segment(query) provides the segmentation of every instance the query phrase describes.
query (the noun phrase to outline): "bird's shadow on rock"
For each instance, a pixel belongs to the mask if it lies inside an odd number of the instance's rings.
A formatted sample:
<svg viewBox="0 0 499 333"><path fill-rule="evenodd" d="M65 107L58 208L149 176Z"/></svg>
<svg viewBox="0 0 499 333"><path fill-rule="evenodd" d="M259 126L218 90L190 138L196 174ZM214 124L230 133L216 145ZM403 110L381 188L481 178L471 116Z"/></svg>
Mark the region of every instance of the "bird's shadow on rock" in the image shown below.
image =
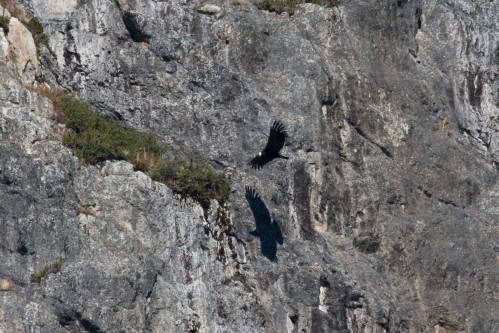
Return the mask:
<svg viewBox="0 0 499 333"><path fill-rule="evenodd" d="M248 186L246 186L245 196L251 210L255 219L256 229L249 234L260 238L261 247L261 251L264 256L273 262L277 262L277 243L282 245L284 241L280 227L276 220L272 221L269 211L265 204L256 191L256 190Z"/></svg>

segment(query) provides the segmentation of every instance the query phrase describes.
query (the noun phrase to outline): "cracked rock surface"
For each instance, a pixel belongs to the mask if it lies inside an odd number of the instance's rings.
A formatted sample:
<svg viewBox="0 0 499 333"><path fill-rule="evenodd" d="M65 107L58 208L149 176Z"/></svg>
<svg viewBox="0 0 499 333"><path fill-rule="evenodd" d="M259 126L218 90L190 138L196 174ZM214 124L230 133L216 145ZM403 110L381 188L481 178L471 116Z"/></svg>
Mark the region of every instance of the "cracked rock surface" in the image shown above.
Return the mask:
<svg viewBox="0 0 499 333"><path fill-rule="evenodd" d="M499 328L499 187L497 180L499 157L499 1L425 0L346 1L328 8L312 4L298 5L293 15L261 11L251 1L173 1L17 0L16 5L41 21L51 49L37 44L19 20L11 17L7 34L0 28L0 280L0 332L496 332ZM177 197L167 186L157 183L125 161L108 161L98 166L83 165L60 141L63 126L57 123L52 103L29 88L33 83L62 88L91 103L99 111L141 131L151 132L166 144L198 150L218 171L229 174L232 192L226 207L214 202L207 213L194 201ZM273 161L257 172L246 164L265 144L270 125L276 118L285 124L289 137L282 153L291 159ZM63 264L36 284L29 275L59 261Z"/></svg>

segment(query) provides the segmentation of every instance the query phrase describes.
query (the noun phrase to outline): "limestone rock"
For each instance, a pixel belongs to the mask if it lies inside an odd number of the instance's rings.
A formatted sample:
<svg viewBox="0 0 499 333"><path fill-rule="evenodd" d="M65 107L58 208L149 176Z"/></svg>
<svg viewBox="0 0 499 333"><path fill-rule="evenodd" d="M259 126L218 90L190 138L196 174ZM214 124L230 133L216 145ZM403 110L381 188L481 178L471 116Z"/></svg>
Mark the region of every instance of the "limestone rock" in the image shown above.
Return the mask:
<svg viewBox="0 0 499 333"><path fill-rule="evenodd" d="M10 289L10 284L8 280L6 279L0 279L0 291L9 291Z"/></svg>
<svg viewBox="0 0 499 333"><path fill-rule="evenodd" d="M136 171L127 162L111 161L95 166L82 165L60 141L51 102L23 86L32 80L35 70L21 70L37 52L13 57L6 36L0 33L0 258L0 278L9 280L13 292L0 292L0 331L181 332L491 332L498 326L499 186L497 182L498 144L498 30L499 2L462 0L345 1L328 9L314 4L299 4L292 15L261 11L249 3L170 1L64 1L18 0L17 4L42 21L54 55L39 54L37 69L51 86L64 88L129 126L154 134L167 144L198 150L214 167L231 175L232 193L227 207L214 203L208 213L192 200L177 197L169 188ZM284 123L290 136L282 152L291 159L274 161L257 172L246 166L251 157L260 150L274 118ZM48 273L38 284L30 281L29 275L60 259L61 270ZM20 45L30 45L30 37L19 33Z"/></svg>
<svg viewBox="0 0 499 333"><path fill-rule="evenodd" d="M15 73L16 77L22 80L26 85L34 82L37 76L41 75L41 69L38 62L37 49L32 36L28 29L15 17L11 16L9 12L0 6L0 11L3 17L8 19L8 32L6 35L3 30L0 33L0 60L8 65L9 69Z"/></svg>
<svg viewBox="0 0 499 333"><path fill-rule="evenodd" d="M218 6L211 4L202 4L204 5L200 5L197 9L197 11L203 14L211 15L216 16L214 17L218 19L221 18L223 16L223 12L221 8Z"/></svg>

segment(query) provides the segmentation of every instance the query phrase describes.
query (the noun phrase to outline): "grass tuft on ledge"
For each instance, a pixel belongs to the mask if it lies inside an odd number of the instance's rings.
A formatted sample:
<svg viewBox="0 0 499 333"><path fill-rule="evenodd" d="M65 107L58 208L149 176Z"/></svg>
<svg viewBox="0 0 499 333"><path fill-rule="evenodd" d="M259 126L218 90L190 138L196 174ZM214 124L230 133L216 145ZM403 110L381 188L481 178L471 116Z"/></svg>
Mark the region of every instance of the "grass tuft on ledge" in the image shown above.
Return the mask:
<svg viewBox="0 0 499 333"><path fill-rule="evenodd" d="M32 273L29 278L31 282L36 283L40 283L48 274L52 273L56 273L60 271L62 266L62 260L60 259L53 263L45 266L41 269Z"/></svg>
<svg viewBox="0 0 499 333"><path fill-rule="evenodd" d="M41 43L42 44L46 46L49 51L51 51L51 49L49 45L49 40L47 36L44 32L44 30L43 26L40 21L36 17L32 17L32 18L28 20L23 22L32 35L36 46L37 46L38 50Z"/></svg>
<svg viewBox="0 0 499 333"><path fill-rule="evenodd" d="M230 187L224 174L214 172L207 162L203 160L198 156L191 154L187 161L179 156L159 161L150 171L151 178L167 185L176 192L194 199L200 203L205 210L210 207L210 200L214 199L222 203L228 199L230 192Z"/></svg>
<svg viewBox="0 0 499 333"><path fill-rule="evenodd" d="M224 174L215 172L200 156L191 152L182 154L164 146L152 135L140 132L128 127L113 119L108 118L95 111L91 105L63 92L38 87L31 89L52 101L58 116L57 120L69 129L63 136L62 140L65 145L73 150L83 164L95 164L108 160L126 160L133 164L135 169L149 174L153 180L164 183L183 197L190 197L199 202L206 211L210 206L210 200L215 199L222 203L226 201L230 193L230 187Z"/></svg>
<svg viewBox="0 0 499 333"><path fill-rule="evenodd" d="M60 92L57 97L52 100L59 116L59 121L67 126L71 131L65 134L63 138L63 143L70 148L74 150L75 154L86 164L95 164L107 160L113 159L130 161L139 170L144 171L148 171L147 161L143 160L142 156L147 155L158 157L163 154L165 150L152 135L146 134L124 126L116 120L105 117L94 110L88 103L78 100L71 96Z"/></svg>

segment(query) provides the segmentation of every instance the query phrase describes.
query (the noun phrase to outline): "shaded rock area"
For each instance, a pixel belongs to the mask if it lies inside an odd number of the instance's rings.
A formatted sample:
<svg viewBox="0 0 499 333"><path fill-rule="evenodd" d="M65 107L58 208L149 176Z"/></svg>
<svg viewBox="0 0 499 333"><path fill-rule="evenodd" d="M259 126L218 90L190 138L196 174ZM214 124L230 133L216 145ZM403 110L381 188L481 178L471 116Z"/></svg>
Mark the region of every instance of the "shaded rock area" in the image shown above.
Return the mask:
<svg viewBox="0 0 499 333"><path fill-rule="evenodd" d="M0 332L495 332L499 331L499 187L497 180L499 157L499 2L486 0L423 0L345 1L328 9L314 4L298 4L293 14L259 11L251 1L174 1L17 0L17 5L42 23L51 48L36 44L19 20L10 18L8 33L0 31ZM216 169L230 176L232 192L227 207L214 202L207 216L195 201L179 198L169 189L122 161L110 161L98 166L82 165L61 142L62 125L57 124L51 101L32 92L31 84L62 88L91 103L101 112L139 130L155 134L163 143L198 150ZM273 119L282 120L290 137L282 151L290 160L275 160L257 172L246 164L261 149ZM52 270L37 284L29 276L60 260L60 270Z"/></svg>

